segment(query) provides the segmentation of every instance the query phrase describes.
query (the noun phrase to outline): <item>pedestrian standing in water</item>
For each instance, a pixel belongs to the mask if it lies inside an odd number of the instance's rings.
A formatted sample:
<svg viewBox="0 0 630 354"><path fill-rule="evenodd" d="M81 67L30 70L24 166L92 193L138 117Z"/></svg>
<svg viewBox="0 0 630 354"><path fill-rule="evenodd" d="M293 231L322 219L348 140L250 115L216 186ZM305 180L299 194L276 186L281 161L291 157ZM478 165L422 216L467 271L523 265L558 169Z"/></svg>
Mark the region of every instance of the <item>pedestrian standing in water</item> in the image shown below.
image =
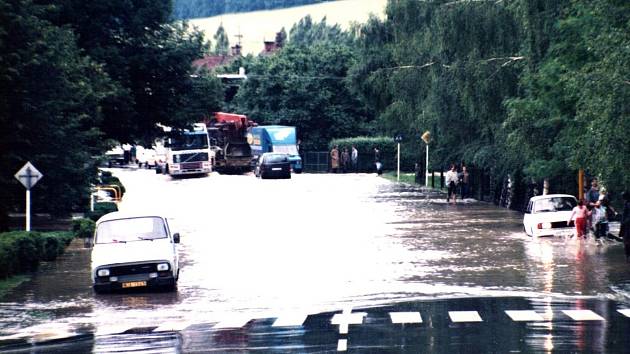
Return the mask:
<svg viewBox="0 0 630 354"><path fill-rule="evenodd" d="M591 181L591 186L589 190L584 195L586 207L591 211L594 209L595 205L599 199L599 187L597 178L593 178ZM587 219L587 233L591 231L595 232L595 223L592 217Z"/></svg>
<svg viewBox="0 0 630 354"><path fill-rule="evenodd" d="M458 175L455 164L451 164L450 170L446 173L445 180L446 184L448 188L447 197L447 204L449 201L452 197L452 204L456 204L457 187L458 181Z"/></svg>
<svg viewBox="0 0 630 354"><path fill-rule="evenodd" d="M464 164L462 167L462 171L460 175L461 191L461 198L462 200L468 197L469 193L469 184L470 176L466 166Z"/></svg>
<svg viewBox="0 0 630 354"><path fill-rule="evenodd" d="M606 207L602 205L601 200L598 200L595 205L592 211L592 221L594 225L595 229L595 237L599 244L601 244L602 238L606 237L608 230L608 222L606 212Z"/></svg>
<svg viewBox="0 0 630 354"><path fill-rule="evenodd" d="M621 221L620 230L620 235L623 239L624 245L624 249L627 262L630 262L630 192L626 191L622 195L624 203Z"/></svg>
<svg viewBox="0 0 630 354"><path fill-rule="evenodd" d="M382 165L380 157L380 150L376 147L374 147L374 161L377 174L380 175L382 174Z"/></svg>
<svg viewBox="0 0 630 354"><path fill-rule="evenodd" d="M343 173L347 173L349 169L349 164L350 156L347 148L344 148L342 153L341 156L341 164Z"/></svg>
<svg viewBox="0 0 630 354"><path fill-rule="evenodd" d="M335 145L331 151L330 153L331 163L331 168L333 173L337 173L339 166L339 153L337 145Z"/></svg>
<svg viewBox="0 0 630 354"><path fill-rule="evenodd" d="M351 162L353 171L356 173L358 172L358 150L357 150L355 145L352 145L351 154Z"/></svg>
<svg viewBox="0 0 630 354"><path fill-rule="evenodd" d="M584 204L584 202L582 199L578 201L578 206L574 207L567 223L568 226L575 215L574 221L576 232L578 238L585 236L586 226L586 221L590 213L588 209Z"/></svg>

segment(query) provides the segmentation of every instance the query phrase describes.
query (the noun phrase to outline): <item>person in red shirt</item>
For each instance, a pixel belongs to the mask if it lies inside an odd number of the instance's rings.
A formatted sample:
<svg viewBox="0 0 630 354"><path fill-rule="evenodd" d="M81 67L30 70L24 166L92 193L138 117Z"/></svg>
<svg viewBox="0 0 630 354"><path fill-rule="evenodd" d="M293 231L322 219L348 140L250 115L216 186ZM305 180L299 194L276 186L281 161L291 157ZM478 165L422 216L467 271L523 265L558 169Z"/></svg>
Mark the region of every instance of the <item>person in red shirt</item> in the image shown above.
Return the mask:
<svg viewBox="0 0 630 354"><path fill-rule="evenodd" d="M591 214L587 207L584 204L584 200L579 200L577 206L573 208L571 215L567 223L568 226L575 215L575 225L577 237L581 237L585 235L587 217Z"/></svg>

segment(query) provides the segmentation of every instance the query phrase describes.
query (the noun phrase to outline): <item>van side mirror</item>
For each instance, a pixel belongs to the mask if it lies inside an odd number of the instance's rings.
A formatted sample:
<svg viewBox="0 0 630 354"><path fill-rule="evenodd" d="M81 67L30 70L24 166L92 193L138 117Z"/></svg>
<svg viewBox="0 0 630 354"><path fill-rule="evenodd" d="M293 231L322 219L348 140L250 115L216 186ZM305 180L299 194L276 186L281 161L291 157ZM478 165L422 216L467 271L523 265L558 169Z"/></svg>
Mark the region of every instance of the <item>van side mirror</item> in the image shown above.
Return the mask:
<svg viewBox="0 0 630 354"><path fill-rule="evenodd" d="M173 242L177 244L178 243L180 243L180 235L179 233L175 233L173 236Z"/></svg>

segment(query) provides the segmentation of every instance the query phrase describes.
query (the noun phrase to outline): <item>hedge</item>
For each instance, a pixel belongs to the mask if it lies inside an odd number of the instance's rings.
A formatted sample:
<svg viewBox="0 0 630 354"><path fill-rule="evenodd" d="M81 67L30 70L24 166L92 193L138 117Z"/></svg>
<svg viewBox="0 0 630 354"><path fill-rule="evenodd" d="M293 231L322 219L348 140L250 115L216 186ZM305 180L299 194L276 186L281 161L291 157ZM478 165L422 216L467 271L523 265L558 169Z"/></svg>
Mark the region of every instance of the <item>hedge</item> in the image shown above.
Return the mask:
<svg viewBox="0 0 630 354"><path fill-rule="evenodd" d="M373 172L375 168L374 165L374 147L378 148L380 152L380 159L384 169L396 169L396 144L392 137L354 137L352 138L333 139L329 144L329 151L336 145L339 147L340 156L344 148L347 148L349 153L351 153L352 144L358 149L358 167L359 171L368 172Z"/></svg>
<svg viewBox="0 0 630 354"><path fill-rule="evenodd" d="M11 232L0 233L0 279L5 279L12 275L36 270L39 265L40 261L51 261L57 258L57 256L63 253L66 247L74 238L74 234L70 232L45 232L47 233L33 232L15 231Z"/></svg>
<svg viewBox="0 0 630 354"><path fill-rule="evenodd" d="M122 198L126 191L125 187L117 177L113 176L111 172L109 171L101 171L100 177L101 185L115 185L120 187L121 193L120 198Z"/></svg>
<svg viewBox="0 0 630 354"><path fill-rule="evenodd" d="M93 236L95 228L95 221L88 218L82 218L80 219L76 219L72 221L72 230L76 238L89 238Z"/></svg>
<svg viewBox="0 0 630 354"><path fill-rule="evenodd" d="M118 208L116 203L112 202L99 202L101 203L96 203L94 206L94 211L91 211L87 213L87 217L93 221L96 221L101 217L106 214L111 212L118 211Z"/></svg>

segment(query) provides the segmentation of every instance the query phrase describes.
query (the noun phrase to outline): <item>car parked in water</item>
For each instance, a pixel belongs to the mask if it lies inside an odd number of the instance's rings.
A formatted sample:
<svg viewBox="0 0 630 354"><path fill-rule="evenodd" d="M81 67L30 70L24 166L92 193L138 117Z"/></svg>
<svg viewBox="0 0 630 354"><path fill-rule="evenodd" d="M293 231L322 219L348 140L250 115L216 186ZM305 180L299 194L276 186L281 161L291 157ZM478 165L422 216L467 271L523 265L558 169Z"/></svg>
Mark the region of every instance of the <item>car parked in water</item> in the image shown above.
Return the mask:
<svg viewBox="0 0 630 354"><path fill-rule="evenodd" d="M574 231L574 222L573 220L567 225L569 219L573 209L577 204L577 200L574 196L566 194L548 194L550 195L533 196L530 200L524 214L523 223L525 232L530 236L565 236L572 235Z"/></svg>
<svg viewBox="0 0 630 354"><path fill-rule="evenodd" d="M291 178L291 163L287 154L277 153L264 153L259 157L254 170L256 177L260 177L261 179L274 178Z"/></svg>
<svg viewBox="0 0 630 354"><path fill-rule="evenodd" d="M179 259L176 245L181 241L178 232L172 235L166 218L152 214L129 214L121 212L114 212L105 215L97 220L91 255L91 274L94 291L99 293L125 289L140 288L162 288L168 290L174 290L178 281L179 271Z"/></svg>

